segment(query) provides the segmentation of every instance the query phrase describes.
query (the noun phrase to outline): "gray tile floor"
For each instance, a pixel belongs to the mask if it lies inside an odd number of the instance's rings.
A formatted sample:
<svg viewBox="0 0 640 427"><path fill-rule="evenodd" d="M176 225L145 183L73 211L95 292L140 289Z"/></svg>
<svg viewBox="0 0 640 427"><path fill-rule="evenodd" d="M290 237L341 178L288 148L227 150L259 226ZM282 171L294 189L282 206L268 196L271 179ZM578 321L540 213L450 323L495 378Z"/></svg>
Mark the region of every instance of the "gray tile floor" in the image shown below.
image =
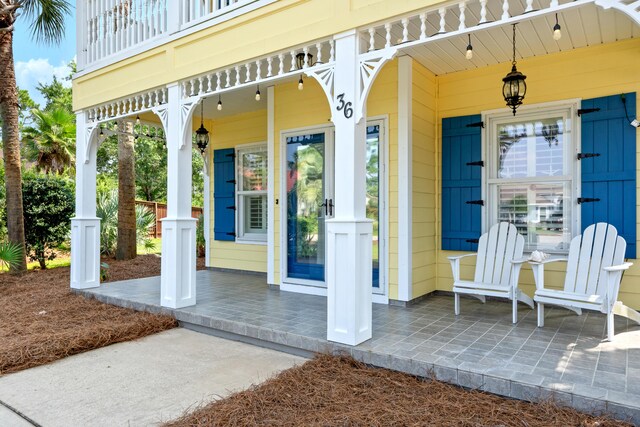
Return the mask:
<svg viewBox="0 0 640 427"><path fill-rule="evenodd" d="M640 424L640 326L616 317L616 340L605 342L605 317L599 313L588 313L578 316L564 309L546 308L545 328L537 329L535 311L520 305L518 325L511 325L511 303L490 301L485 304L473 299L462 299L462 314L456 318L453 313L453 297L439 295L431 296L407 308L373 304L373 338L355 348L326 342L326 298L268 289L264 276L215 271L199 271L197 275L197 305L174 311L174 315L181 321L308 351L345 351L368 363L420 375L435 374L439 379L512 397L533 400L552 396L560 402L588 411L607 411L619 417L629 417ZM109 303L160 312L160 278L156 277L108 284L84 292Z"/></svg>

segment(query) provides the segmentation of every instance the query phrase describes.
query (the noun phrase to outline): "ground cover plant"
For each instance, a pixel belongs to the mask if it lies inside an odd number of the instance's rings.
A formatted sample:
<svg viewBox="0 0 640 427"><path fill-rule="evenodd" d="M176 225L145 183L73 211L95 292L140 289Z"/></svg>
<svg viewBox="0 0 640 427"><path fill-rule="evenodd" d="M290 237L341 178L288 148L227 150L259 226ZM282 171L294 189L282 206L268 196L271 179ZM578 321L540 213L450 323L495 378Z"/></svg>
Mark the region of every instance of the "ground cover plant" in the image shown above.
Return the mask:
<svg viewBox="0 0 640 427"><path fill-rule="evenodd" d="M117 343L142 337L175 327L177 323L173 318L107 305L71 292L69 287L70 279L68 266L54 269L31 271L17 277L8 273L0 273L0 358L0 375L42 365L75 354ZM109 261L109 279L113 281L160 275L160 257L153 255L143 255L129 261ZM198 259L198 267L203 269L203 259Z"/></svg>
<svg viewBox="0 0 640 427"><path fill-rule="evenodd" d="M562 408L550 402L536 404L504 398L482 392L467 390L437 381L421 379L395 371L370 367L349 357L318 355L315 359L283 372L266 382L212 403L165 425L166 427L207 426L255 426L266 425L289 426L503 426L576 426L589 427L628 426L632 425L606 418L587 415L568 408Z"/></svg>

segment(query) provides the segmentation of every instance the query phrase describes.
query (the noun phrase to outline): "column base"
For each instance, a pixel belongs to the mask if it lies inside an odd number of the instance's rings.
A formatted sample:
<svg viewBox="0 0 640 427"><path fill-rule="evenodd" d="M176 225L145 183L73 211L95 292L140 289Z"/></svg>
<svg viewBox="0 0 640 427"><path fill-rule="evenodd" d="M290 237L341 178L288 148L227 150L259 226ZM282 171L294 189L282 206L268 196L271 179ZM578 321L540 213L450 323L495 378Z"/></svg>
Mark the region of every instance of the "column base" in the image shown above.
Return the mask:
<svg viewBox="0 0 640 427"><path fill-rule="evenodd" d="M70 286L74 289L86 289L100 286L100 218L71 218L71 251Z"/></svg>
<svg viewBox="0 0 640 427"><path fill-rule="evenodd" d="M196 219L190 218L162 218L162 249L161 272L161 306L171 308L180 308L196 305Z"/></svg>
<svg viewBox="0 0 640 427"><path fill-rule="evenodd" d="M373 225L370 219L353 220L331 219L326 221L327 233L327 315L327 340L354 346L372 338L372 237Z"/></svg>

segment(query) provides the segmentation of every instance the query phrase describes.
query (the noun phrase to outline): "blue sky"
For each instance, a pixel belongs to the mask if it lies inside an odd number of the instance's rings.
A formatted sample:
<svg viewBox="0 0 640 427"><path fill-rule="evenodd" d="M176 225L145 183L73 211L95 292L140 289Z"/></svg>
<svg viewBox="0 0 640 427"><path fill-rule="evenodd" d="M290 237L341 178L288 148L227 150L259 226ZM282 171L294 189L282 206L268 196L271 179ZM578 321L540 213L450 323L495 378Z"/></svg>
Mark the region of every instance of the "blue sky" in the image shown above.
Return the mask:
<svg viewBox="0 0 640 427"><path fill-rule="evenodd" d="M75 2L70 2L72 6L71 15L66 18L66 32L64 40L58 46L50 46L39 44L32 40L29 22L24 16L20 16L16 22L14 34L14 57L17 83L20 89L27 89L34 100L42 105L44 104L43 98L36 89L37 83L46 83L52 81L54 75L60 79L66 77L69 73L67 65L75 56Z"/></svg>

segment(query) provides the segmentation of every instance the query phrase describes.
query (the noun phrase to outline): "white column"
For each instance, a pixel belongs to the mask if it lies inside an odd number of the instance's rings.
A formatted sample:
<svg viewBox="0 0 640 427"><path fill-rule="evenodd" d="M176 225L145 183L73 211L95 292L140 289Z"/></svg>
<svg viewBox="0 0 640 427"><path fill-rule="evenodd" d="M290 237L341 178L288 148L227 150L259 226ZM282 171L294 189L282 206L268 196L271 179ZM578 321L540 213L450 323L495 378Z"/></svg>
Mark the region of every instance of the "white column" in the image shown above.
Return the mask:
<svg viewBox="0 0 640 427"><path fill-rule="evenodd" d="M412 175L412 59L409 55L398 58L398 267L398 300L403 301L410 301L412 296Z"/></svg>
<svg viewBox="0 0 640 427"><path fill-rule="evenodd" d="M356 122L356 105L360 97L360 91L357 35L354 30L335 36L336 60L334 82L334 102L333 121L335 125L335 218L326 221L327 229L327 300L328 306L327 339L350 345L356 345L371 338L372 334L372 221L366 218L365 208L366 172L366 118ZM363 118L367 110L363 107Z"/></svg>
<svg viewBox="0 0 640 427"><path fill-rule="evenodd" d="M89 130L86 121L86 114L80 110L76 115L77 128L76 132L76 212L75 216L71 221L71 289L84 289L98 287L100 283L100 220L96 216L96 158L97 148L94 140L95 136Z"/></svg>
<svg viewBox="0 0 640 427"><path fill-rule="evenodd" d="M205 244L205 267L211 267L210 262L210 222L211 218L210 211L211 192L210 187L210 168L211 144L210 144L204 154L205 158L203 167L204 171L203 180L204 184L203 195L203 221L204 225L203 228ZM209 129L213 128L209 125Z"/></svg>
<svg viewBox="0 0 640 427"><path fill-rule="evenodd" d="M87 50L88 49L87 42L87 37L88 31L87 27L88 23L87 21L85 0L76 0L76 56L77 68L79 71L83 70L86 64Z"/></svg>
<svg viewBox="0 0 640 427"><path fill-rule="evenodd" d="M267 281L269 285L277 284L275 277L275 215L276 211L275 198L275 130L275 93L274 86L267 87L267 140L268 162L268 214L267 237Z"/></svg>
<svg viewBox="0 0 640 427"><path fill-rule="evenodd" d="M162 220L161 298L162 307L177 308L195 305L196 301L196 244L195 237L196 219L191 217L192 183L192 152L191 131L191 121L190 117L184 121L181 117L180 89L177 84L168 85L168 97L166 126L167 148L167 217Z"/></svg>

